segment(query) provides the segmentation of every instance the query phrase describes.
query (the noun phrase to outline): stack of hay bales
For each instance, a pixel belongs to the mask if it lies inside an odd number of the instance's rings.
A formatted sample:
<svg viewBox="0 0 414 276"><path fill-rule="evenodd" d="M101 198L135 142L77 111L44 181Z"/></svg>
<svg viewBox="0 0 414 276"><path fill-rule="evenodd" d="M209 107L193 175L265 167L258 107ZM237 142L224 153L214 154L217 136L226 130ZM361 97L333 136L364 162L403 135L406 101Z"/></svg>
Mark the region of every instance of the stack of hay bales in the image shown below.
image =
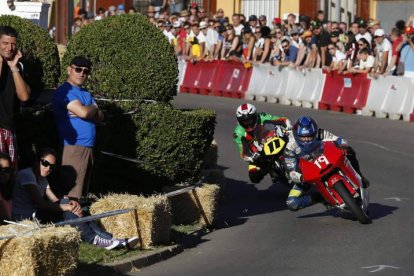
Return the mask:
<svg viewBox="0 0 414 276"><path fill-rule="evenodd" d="M97 214L110 211L129 208L136 209L136 212L131 212L124 214L101 219L100 223L107 232L112 233L115 238L129 238L135 236L139 236L141 240L141 248L148 249L155 245L170 242L171 214L170 206L167 197L158 195L146 198L147 197L125 194L110 194L100 199L91 205L90 210L92 214Z"/></svg>
<svg viewBox="0 0 414 276"><path fill-rule="evenodd" d="M173 223L177 225L184 224L200 223L201 225L212 226L216 217L218 210L218 206L220 187L214 184L203 184L202 186L198 187L193 190L186 193L175 196L169 198L171 206Z"/></svg>
<svg viewBox="0 0 414 276"><path fill-rule="evenodd" d="M0 240L0 274L3 275L66 275L72 273L77 265L80 240L79 232L74 228L69 226L61 227L49 227L38 229L31 221L24 221L20 223L30 226L26 227L15 225L0 226L0 236L5 236L16 235L16 237L4 240Z"/></svg>

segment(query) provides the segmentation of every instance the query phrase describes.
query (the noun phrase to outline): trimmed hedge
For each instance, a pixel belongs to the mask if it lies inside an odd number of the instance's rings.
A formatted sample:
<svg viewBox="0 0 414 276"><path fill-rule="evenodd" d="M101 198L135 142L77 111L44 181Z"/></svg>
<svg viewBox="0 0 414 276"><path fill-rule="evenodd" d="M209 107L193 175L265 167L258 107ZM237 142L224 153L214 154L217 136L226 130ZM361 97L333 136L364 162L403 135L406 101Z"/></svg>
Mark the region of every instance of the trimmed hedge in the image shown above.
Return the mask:
<svg viewBox="0 0 414 276"><path fill-rule="evenodd" d="M109 17L95 22L84 27L73 37L62 60L62 71L61 82L65 81L67 77L66 68L73 57L79 55L86 55L93 63L92 73L86 86L96 97L100 96L115 99L149 99L166 102L172 99L172 95L176 95L178 71L177 59L171 46L164 35L142 15L127 15Z"/></svg>
<svg viewBox="0 0 414 276"><path fill-rule="evenodd" d="M105 107L112 115L108 117L106 127L98 129L98 136L97 150L103 150L133 158L143 161L144 163L140 165L107 156L101 156L96 164L96 192L107 190L118 192L140 193L158 189L162 186L195 181L199 175L204 157L210 146L214 136L215 118L215 111L202 109L194 110L181 110L173 109L169 104L139 104L130 103L118 105L113 104ZM130 115L123 114L124 110L133 110L137 113Z"/></svg>
<svg viewBox="0 0 414 276"><path fill-rule="evenodd" d="M16 16L2 15L4 16L0 16L0 25L8 25L16 29L18 33L18 47L22 52L23 56L21 60L24 65L25 77L28 84L30 86L35 98L38 92L39 93L46 89L56 88L60 72L59 57L56 45L45 30L29 21Z"/></svg>

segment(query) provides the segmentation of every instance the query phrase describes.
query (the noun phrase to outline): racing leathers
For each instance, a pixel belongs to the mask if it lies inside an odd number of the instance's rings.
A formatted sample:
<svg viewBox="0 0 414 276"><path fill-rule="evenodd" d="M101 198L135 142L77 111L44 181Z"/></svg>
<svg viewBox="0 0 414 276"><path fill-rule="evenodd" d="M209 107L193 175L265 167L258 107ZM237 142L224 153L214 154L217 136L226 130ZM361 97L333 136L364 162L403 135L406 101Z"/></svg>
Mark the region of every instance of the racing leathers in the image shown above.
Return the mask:
<svg viewBox="0 0 414 276"><path fill-rule="evenodd" d="M312 158L312 152L305 152L297 143L292 133L289 136L289 141L284 151L284 157L285 167L289 175L290 179L294 184L289 193L286 203L289 209L293 211L296 211L311 205L317 202L321 202L322 198L318 193L314 194L308 193L309 188L309 184L302 182L302 175L298 167L300 158L308 159ZM350 147L345 139L339 137L324 129L318 129L318 132L315 143L321 144L322 141L332 141L345 152L353 168L362 176L355 151Z"/></svg>
<svg viewBox="0 0 414 276"><path fill-rule="evenodd" d="M288 118L284 117L275 116L270 114L264 113L258 113L258 123L254 131L249 132L239 124L238 124L234 130L233 137L239 151L241 158L249 163L249 177L252 183L259 183L264 177L268 172L266 169L260 166L260 156L261 146L257 140L259 126L268 123L272 123L276 125L280 125L287 129L291 129L291 123Z"/></svg>

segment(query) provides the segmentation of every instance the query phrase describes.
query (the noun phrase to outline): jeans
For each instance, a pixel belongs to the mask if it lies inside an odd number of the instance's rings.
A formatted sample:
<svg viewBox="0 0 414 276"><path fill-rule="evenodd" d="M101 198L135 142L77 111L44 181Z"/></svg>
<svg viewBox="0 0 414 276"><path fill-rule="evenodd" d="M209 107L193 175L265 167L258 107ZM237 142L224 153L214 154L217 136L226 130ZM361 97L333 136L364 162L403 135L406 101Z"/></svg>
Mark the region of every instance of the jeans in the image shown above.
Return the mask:
<svg viewBox="0 0 414 276"><path fill-rule="evenodd" d="M174 13L180 13L182 11L183 5L182 3L179 3L175 4L170 4L169 7L169 11L170 15Z"/></svg>
<svg viewBox="0 0 414 276"><path fill-rule="evenodd" d="M93 243L93 241L96 235L106 239L112 239L112 234L109 233L105 231L97 225L95 221L90 221L92 222L86 222L74 224L71 225L78 228L81 234L81 239L86 242L91 243ZM63 212L64 221L79 218L78 216L70 212L64 211L66 212ZM69 199L63 198L65 199L61 199L60 203L63 204L67 204L69 203Z"/></svg>

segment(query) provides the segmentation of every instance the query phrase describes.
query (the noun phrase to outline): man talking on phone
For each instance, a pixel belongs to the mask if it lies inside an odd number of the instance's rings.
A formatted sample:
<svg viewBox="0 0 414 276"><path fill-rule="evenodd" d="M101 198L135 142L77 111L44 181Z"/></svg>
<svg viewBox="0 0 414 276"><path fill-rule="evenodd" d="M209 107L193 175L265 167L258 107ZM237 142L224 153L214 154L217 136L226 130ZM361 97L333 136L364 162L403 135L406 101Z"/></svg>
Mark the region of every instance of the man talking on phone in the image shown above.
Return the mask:
<svg viewBox="0 0 414 276"><path fill-rule="evenodd" d="M20 103L28 100L31 92L30 87L28 86L23 78L23 64L19 62L23 54L17 49L17 39L18 35L16 30L9 26L0 26L0 151L9 154L12 160L15 169L17 169L18 154L17 153L17 142L15 134L15 119L19 111Z"/></svg>

